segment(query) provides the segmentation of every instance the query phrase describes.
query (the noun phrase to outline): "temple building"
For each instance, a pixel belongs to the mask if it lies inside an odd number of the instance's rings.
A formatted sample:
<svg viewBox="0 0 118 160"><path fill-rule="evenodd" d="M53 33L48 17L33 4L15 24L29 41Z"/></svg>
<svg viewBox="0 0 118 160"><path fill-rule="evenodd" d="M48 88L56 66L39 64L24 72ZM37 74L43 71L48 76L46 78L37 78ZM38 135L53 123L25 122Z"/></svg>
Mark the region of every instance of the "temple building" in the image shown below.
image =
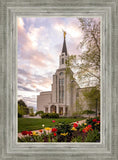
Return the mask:
<svg viewBox="0 0 118 160"><path fill-rule="evenodd" d="M46 113L59 113L59 115L64 116L72 116L73 114L74 113L78 111L77 104L77 100L79 100L79 96L80 94L82 98L81 90L79 86L73 77L73 72L70 68L69 74L67 73L66 72L66 61L69 57L69 55L67 51L66 42L66 32L64 32L64 39L63 44L62 51L59 58L59 68L58 68L53 76L52 91L40 92L40 95L37 96L37 111L43 111ZM84 107L87 108L87 106L88 105L84 104Z"/></svg>

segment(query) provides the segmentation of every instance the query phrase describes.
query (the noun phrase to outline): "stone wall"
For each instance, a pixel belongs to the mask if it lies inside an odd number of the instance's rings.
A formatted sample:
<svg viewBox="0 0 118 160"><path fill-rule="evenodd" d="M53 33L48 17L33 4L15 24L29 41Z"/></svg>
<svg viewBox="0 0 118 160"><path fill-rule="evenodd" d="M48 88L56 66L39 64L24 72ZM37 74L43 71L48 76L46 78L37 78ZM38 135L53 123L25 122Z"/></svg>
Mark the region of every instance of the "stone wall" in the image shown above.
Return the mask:
<svg viewBox="0 0 118 160"><path fill-rule="evenodd" d="M49 92L41 92L40 95L37 96L37 109L38 111L41 110L45 112L45 107L48 107L48 103L49 105L52 101L52 91L47 91Z"/></svg>

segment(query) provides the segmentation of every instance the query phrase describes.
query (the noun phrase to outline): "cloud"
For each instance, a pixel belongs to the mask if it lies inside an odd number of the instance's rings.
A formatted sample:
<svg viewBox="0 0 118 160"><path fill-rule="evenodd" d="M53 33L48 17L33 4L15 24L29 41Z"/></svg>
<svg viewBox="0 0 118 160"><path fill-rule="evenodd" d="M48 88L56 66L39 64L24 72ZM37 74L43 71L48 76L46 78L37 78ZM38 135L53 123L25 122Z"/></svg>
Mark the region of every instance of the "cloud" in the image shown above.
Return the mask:
<svg viewBox="0 0 118 160"><path fill-rule="evenodd" d="M66 33L72 38L70 39L75 38L82 38L83 33L82 32L82 31L79 27L79 20L77 24L77 22L75 23L72 22L74 21L69 21L69 22L65 24L66 23L62 23L58 22L55 24L54 25L54 29L60 32L64 31L62 30L66 31Z"/></svg>
<svg viewBox="0 0 118 160"><path fill-rule="evenodd" d="M25 91L31 91L31 92L35 90L29 89L29 88L18 85L18 89Z"/></svg>
<svg viewBox="0 0 118 160"><path fill-rule="evenodd" d="M79 21L75 18L47 18L39 17L35 18L23 17L25 18L18 17L17 21L18 31L18 87L19 85L18 92L18 98L24 98L24 99L29 105L33 104L32 105L36 106L36 96L42 91L46 91L51 90L52 77L59 65L59 56L61 52L63 43L63 36L62 29L63 29L67 32L66 39L67 45L67 49L69 54L80 54L81 50L77 48L79 43L82 39L82 32L80 28L79 27Z"/></svg>
<svg viewBox="0 0 118 160"><path fill-rule="evenodd" d="M52 73L50 72L44 75L44 76L36 74L32 74L27 71L26 71L22 69L18 69L18 89L21 91L27 91L36 92L40 92L44 90L48 90L51 89L51 81Z"/></svg>
<svg viewBox="0 0 118 160"><path fill-rule="evenodd" d="M29 33L28 31L27 35L32 44L32 46L33 48L37 48L39 44L38 43L39 38L42 34L42 33L45 29L45 28L41 26L40 28L34 28L32 25L29 29Z"/></svg>
<svg viewBox="0 0 118 160"><path fill-rule="evenodd" d="M41 26L40 28L35 28L32 26L30 27L28 32L27 33L24 27L23 29L24 24L22 19L20 17L18 20L18 50L19 48L18 53L19 53L18 56L19 59L17 60L19 61L18 65L20 66L25 65L22 63L29 64L30 64L31 68L37 67L38 68L47 68L50 64L50 66L52 65L51 69L52 68L54 67L55 60L51 53L48 50L48 53L44 53L39 51L40 46L42 46L44 48L43 46L45 45L48 49L48 45L47 47L46 43L44 44L41 42L45 34L45 28Z"/></svg>

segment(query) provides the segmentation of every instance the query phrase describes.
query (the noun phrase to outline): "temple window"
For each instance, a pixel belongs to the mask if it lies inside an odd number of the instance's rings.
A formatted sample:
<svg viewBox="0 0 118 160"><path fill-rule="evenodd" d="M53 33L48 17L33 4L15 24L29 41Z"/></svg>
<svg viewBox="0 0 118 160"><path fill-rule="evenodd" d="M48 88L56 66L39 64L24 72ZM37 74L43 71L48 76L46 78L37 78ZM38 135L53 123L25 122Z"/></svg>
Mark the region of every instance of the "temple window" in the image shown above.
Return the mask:
<svg viewBox="0 0 118 160"><path fill-rule="evenodd" d="M64 64L64 58L62 58L62 64Z"/></svg>
<svg viewBox="0 0 118 160"><path fill-rule="evenodd" d="M59 79L59 102L62 103L64 102L64 79Z"/></svg>

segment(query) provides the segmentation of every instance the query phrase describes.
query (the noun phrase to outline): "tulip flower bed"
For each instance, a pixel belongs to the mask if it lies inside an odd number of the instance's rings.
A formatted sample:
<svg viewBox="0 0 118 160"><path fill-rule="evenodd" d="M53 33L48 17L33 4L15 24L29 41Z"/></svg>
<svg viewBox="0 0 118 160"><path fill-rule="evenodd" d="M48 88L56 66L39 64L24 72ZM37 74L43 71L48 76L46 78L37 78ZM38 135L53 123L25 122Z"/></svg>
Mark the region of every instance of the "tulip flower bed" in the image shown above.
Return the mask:
<svg viewBox="0 0 118 160"><path fill-rule="evenodd" d="M44 128L37 131L38 132L32 131L23 131L22 133L22 137L18 137L18 141L21 142L100 142L100 120L98 116L97 118L95 118L87 119L86 122L81 125L78 124L78 122L70 123L72 124L65 122L61 122L55 125L56 126L52 128L46 127L43 125ZM54 122L55 124L55 121Z"/></svg>

